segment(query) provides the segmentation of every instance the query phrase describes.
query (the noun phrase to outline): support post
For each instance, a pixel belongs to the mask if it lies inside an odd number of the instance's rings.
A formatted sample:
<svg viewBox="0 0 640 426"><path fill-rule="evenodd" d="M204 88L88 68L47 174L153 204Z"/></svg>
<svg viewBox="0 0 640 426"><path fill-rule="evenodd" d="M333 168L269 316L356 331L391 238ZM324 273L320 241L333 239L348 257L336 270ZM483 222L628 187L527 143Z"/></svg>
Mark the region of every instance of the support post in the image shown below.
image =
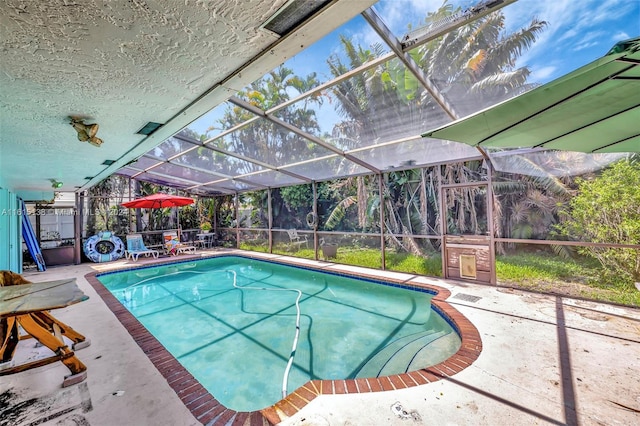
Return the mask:
<svg viewBox="0 0 640 426"><path fill-rule="evenodd" d="M235 212L234 217L235 215L236 229L236 246L237 250L239 248L240 240L239 219L239 194L240 193L236 192L234 198L234 208Z"/></svg>
<svg viewBox="0 0 640 426"><path fill-rule="evenodd" d="M82 243L82 232L83 214L82 201L83 199L80 194L76 192L75 195L74 222L74 264L79 265L81 262L81 252L80 247Z"/></svg>
<svg viewBox="0 0 640 426"><path fill-rule="evenodd" d="M386 266L385 243L384 239L385 231L385 216L384 212L385 206L384 200L383 183L383 176L381 172L377 176L379 180L379 184L380 210L380 233L381 255L381 269L386 271Z"/></svg>
<svg viewBox="0 0 640 426"><path fill-rule="evenodd" d="M489 236L490 245L489 250L489 262L491 266L490 279L490 284L497 285L496 264L496 256L494 218L494 198L492 181L493 175L493 167L489 158L485 160L487 166L488 182L486 199L487 197L487 219L488 223L487 225Z"/></svg>
<svg viewBox="0 0 640 426"><path fill-rule="evenodd" d="M442 168L447 166L442 165L438 165L438 188L440 212L439 216L440 220L441 253L442 273L443 278L448 278L447 263L446 254L446 216L447 212L446 207L446 196L445 191L443 187L443 177Z"/></svg>
<svg viewBox="0 0 640 426"><path fill-rule="evenodd" d="M313 228L314 250L315 256L315 260L318 260L318 240L317 229L318 225L317 202L317 183L315 180L312 182L313 198L313 203L312 210L315 220Z"/></svg>
<svg viewBox="0 0 640 426"><path fill-rule="evenodd" d="M271 187L267 188L268 203L267 207L268 213L268 242L269 250L268 248L269 253L272 253L273 247L273 236L272 231L273 223L272 212L272 208L271 203L272 205Z"/></svg>
<svg viewBox="0 0 640 426"><path fill-rule="evenodd" d="M132 224L131 209L127 209L127 213L129 232L133 231L132 230ZM131 177L127 177L128 186L127 184L128 190L128 201L131 201L131 189L132 181ZM138 231L137 226L135 230L137 233Z"/></svg>

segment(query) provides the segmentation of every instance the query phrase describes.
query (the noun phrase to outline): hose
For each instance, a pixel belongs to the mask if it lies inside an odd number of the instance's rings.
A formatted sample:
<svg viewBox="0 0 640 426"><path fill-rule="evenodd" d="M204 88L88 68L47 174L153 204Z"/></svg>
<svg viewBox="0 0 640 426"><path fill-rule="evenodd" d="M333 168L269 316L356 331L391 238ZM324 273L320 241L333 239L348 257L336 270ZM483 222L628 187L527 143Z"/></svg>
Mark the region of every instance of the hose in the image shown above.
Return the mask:
<svg viewBox="0 0 640 426"><path fill-rule="evenodd" d="M295 303L297 312L296 315L296 329L291 351L283 376L282 389L282 398L285 398L287 394L288 377L293 363L299 338L300 328L300 322L301 312L299 304L300 299L302 296L302 291L298 289L281 289L261 287L249 287L243 286L241 287L237 285L237 276L235 271L229 270L224 270L227 272L231 272L234 278L233 285L235 288L243 290L255 290L278 291L294 291L298 293Z"/></svg>

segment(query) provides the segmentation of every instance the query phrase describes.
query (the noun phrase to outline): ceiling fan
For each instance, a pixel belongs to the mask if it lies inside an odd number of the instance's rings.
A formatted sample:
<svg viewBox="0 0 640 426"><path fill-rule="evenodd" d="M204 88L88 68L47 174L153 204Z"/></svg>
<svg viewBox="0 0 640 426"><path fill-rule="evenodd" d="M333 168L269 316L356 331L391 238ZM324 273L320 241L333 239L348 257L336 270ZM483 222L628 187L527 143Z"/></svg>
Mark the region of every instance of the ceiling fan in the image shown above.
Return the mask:
<svg viewBox="0 0 640 426"><path fill-rule="evenodd" d="M104 141L96 136L99 126L97 123L91 124L85 124L83 119L81 119L74 117L69 117L71 121L70 123L77 133L78 140L85 142L86 141L95 146L99 148Z"/></svg>

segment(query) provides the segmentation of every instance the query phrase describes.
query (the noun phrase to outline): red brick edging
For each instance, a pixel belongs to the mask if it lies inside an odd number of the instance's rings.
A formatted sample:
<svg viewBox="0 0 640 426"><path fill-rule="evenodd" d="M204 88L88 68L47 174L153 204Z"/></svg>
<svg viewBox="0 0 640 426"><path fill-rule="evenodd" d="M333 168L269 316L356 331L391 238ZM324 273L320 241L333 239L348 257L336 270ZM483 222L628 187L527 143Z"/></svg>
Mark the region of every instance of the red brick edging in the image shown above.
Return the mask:
<svg viewBox="0 0 640 426"><path fill-rule="evenodd" d="M101 272L94 272L84 276L122 324L197 420L206 425L273 425L295 414L317 396L325 394L342 394L375 392L414 387L443 379L464 370L476 360L482 351L482 343L478 330L467 318L445 301L451 295L448 290L440 287L423 284L410 284L390 279L384 280L408 287L415 287L432 290L435 294L432 299L432 304L438 308L439 313L448 318L461 337L461 346L456 353L441 363L422 369L406 373L375 378L335 380L311 380L274 405L258 411L248 412L240 412L226 408L197 381L131 313L95 278ZM174 262L161 261L154 265ZM364 278L381 279L372 275Z"/></svg>

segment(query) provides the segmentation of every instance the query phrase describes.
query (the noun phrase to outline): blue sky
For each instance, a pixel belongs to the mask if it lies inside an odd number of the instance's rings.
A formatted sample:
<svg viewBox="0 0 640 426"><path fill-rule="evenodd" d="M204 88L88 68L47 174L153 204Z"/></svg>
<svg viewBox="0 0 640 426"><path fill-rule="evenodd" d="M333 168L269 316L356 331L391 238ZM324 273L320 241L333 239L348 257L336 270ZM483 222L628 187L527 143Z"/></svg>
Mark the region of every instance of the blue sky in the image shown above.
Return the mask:
<svg viewBox="0 0 640 426"><path fill-rule="evenodd" d="M534 15L548 22L548 27L541 35L537 43L521 57L519 65L525 64L531 68L533 73L532 78L540 82L546 82L566 74L606 54L616 42L640 36L640 0L576 0L544 1L522 0L506 8L505 13L508 22L516 28Z"/></svg>
<svg viewBox="0 0 640 426"><path fill-rule="evenodd" d="M519 0L502 9L506 19L506 32L511 33L527 25L535 18L546 21L548 25L531 48L523 52L517 63L517 67L527 66L531 71L530 82L544 83L560 77L603 56L616 42L640 36L640 0ZM285 65L293 69L296 74L301 75L317 72L321 81L331 79L326 64L327 52L340 52L339 35L343 34L351 38L355 45L370 46L375 43L382 43L378 36L368 25L362 17L358 16L290 60ZM427 13L436 10L443 4L443 0L380 0L374 7L392 31L400 38L407 33L410 24L414 28L420 27ZM449 0L450 4L464 8L477 4L480 0ZM200 122L189 127L202 131ZM327 118L334 113L323 111Z"/></svg>
<svg viewBox="0 0 640 426"><path fill-rule="evenodd" d="M528 66L531 71L530 82L544 83L560 77L603 56L616 42L634 37L640 37L640 0L520 0L503 8L506 26L505 31L510 33L528 25L534 18L546 21L548 25L531 48L523 53L515 67ZM347 34L356 43L366 46L382 42L362 17L358 17L299 55L286 65L308 72L315 71L322 75L327 73L321 54L331 48L338 52L338 34ZM428 13L436 10L443 4L443 0L380 0L374 7L391 31L400 38L408 32L410 25L413 29L423 26L424 19ZM449 4L465 9L480 2L478 0L450 0ZM332 114L327 111L323 111L326 117Z"/></svg>

